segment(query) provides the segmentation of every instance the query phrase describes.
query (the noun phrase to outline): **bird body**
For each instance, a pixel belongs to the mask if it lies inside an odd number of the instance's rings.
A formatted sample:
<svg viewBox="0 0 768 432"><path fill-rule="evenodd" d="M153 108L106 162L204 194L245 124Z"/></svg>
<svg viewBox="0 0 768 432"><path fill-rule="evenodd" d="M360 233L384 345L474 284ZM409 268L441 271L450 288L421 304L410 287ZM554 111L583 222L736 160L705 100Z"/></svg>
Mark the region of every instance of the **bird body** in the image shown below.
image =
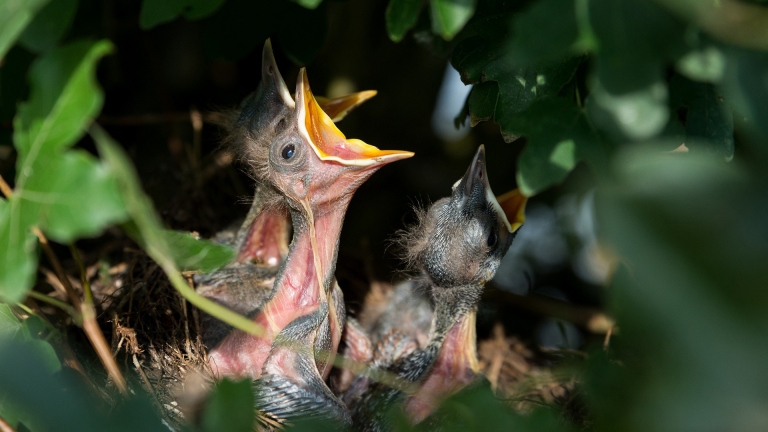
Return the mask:
<svg viewBox="0 0 768 432"><path fill-rule="evenodd" d="M479 370L476 349L475 314L484 285L495 273L514 236L514 230L507 217L521 217L525 200L519 200L516 206L502 207L491 192L485 168L484 148L481 146L463 178L454 185L451 196L438 201L427 210L419 212L419 222L402 236L408 263L418 270L412 291L428 293L433 313L427 342L424 346L396 357L385 368L397 377L396 383L359 383L366 378L358 377L343 398L351 407L354 428L365 431L389 430L386 415L393 404L403 404L405 412L413 423L417 423L429 416L437 405L449 395L475 380ZM520 224L513 220L516 228Z"/></svg>

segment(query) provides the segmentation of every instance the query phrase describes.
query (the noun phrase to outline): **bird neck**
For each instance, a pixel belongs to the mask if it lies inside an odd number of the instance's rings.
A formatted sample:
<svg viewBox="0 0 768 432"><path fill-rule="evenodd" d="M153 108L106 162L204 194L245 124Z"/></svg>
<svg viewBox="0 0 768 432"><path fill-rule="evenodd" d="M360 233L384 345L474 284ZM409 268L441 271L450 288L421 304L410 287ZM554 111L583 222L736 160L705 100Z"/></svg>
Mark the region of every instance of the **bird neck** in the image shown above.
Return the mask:
<svg viewBox="0 0 768 432"><path fill-rule="evenodd" d="M335 201L332 205L307 207L299 209L291 208L294 234L288 255L276 281L276 292L288 291L290 297L296 298L300 303L317 302L328 297L335 270L340 234L349 199Z"/></svg>

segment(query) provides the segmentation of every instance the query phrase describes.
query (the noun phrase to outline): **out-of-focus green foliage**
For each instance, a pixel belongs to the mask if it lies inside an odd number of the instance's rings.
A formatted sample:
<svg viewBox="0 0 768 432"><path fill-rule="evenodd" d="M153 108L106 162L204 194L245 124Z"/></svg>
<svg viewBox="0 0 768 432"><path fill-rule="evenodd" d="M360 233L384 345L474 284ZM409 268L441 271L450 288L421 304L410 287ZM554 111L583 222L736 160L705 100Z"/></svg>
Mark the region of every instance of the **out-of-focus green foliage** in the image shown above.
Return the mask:
<svg viewBox="0 0 768 432"><path fill-rule="evenodd" d="M212 432L225 430L235 432L249 432L253 430L255 422L254 398L252 382L247 379L236 382L225 379L219 382L216 386L207 402L202 421L202 431Z"/></svg>
<svg viewBox="0 0 768 432"><path fill-rule="evenodd" d="M181 15L189 19L199 19L209 15L219 8L225 0L143 0L140 16L140 24L143 29L149 29L158 25L172 20Z"/></svg>
<svg viewBox="0 0 768 432"><path fill-rule="evenodd" d="M78 7L79 0L53 0L42 8L20 37L20 44L31 51L36 52L42 52L53 47L64 35L68 30L71 25Z"/></svg>
<svg viewBox="0 0 768 432"><path fill-rule="evenodd" d="M8 50L12 47L16 40L26 27L33 19L35 15L49 0L0 0L0 61L4 58Z"/></svg>

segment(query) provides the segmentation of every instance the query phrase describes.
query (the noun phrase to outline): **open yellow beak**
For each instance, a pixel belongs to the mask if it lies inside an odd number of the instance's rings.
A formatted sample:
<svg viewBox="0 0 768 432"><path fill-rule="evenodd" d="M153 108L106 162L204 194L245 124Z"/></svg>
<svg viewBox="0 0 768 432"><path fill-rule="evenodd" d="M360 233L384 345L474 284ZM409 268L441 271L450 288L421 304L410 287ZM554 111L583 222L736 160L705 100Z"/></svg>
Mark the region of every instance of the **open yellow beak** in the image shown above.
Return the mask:
<svg viewBox="0 0 768 432"><path fill-rule="evenodd" d="M511 226L511 232L515 232L525 222L525 208L528 197L522 194L519 189L515 189L495 198L504 212Z"/></svg>
<svg viewBox="0 0 768 432"><path fill-rule="evenodd" d="M304 139L309 143L318 157L324 161L334 161L347 166L362 166L379 165L413 157L413 152L393 150L382 150L356 139L347 139L344 135L335 125L332 119L320 106L311 91L306 75L306 69L302 68L299 74L296 93L296 104L299 132Z"/></svg>
<svg viewBox="0 0 768 432"><path fill-rule="evenodd" d="M350 112L360 105L373 97L377 94L377 90L367 90L365 91L359 92L335 98L329 98L320 96L316 96L315 99L323 111L335 122L341 121Z"/></svg>

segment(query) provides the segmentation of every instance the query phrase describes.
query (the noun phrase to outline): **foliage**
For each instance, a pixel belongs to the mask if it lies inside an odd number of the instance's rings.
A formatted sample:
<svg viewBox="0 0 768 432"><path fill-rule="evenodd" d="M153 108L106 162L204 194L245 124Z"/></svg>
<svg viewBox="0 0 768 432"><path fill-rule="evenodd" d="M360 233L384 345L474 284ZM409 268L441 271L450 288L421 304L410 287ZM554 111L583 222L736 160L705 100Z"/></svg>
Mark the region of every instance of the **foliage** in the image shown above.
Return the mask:
<svg viewBox="0 0 768 432"><path fill-rule="evenodd" d="M598 346L577 366L592 429L600 431L764 430L767 376L761 362L768 354L764 258L768 252L765 141L768 137L768 55L758 50L759 34L746 43L736 23L748 13L766 17L763 6L726 0L694 6L686 0L537 0L521 2L486 0L390 0L381 19L392 42L404 41L409 31L439 54L446 52L465 83L474 85L466 103L471 126L492 120L509 146L523 146L515 170L520 188L530 197L565 182L583 161L597 189L601 244L619 263L607 290L610 311L621 329L606 351ZM9 303L0 305L0 417L33 430L163 430L146 402L136 398L108 411L65 374L50 342L58 337L41 318L16 309L34 285L39 253L34 228L63 245L100 234L109 226L120 225L162 266L176 287L197 306L215 312L185 284L179 269L215 269L233 257L231 249L166 230L142 189L128 155L95 122L104 98L96 79L98 60L115 50L110 40L79 40L66 37L81 3L76 0L0 0L0 59L17 43L37 56L28 71L29 97L17 110L12 127L17 166L12 196L0 201L0 298ZM322 47L327 29L328 2L317 0L254 2L231 0L143 0L137 24L147 30L177 19L199 20L206 49L228 59L243 58L273 34L290 59L300 65L308 64ZM574 428L548 407L523 417L508 411L481 386L448 400L442 409L448 430L482 429L481 421L505 430L564 431ZM204 414L205 430L246 429L253 423L249 383L221 382ZM81 146L87 130L95 142L101 160ZM254 331L249 320L218 311L231 322ZM313 429L313 424L297 424L294 429ZM734 19L705 20L718 14ZM687 152L668 153L684 144Z"/></svg>

